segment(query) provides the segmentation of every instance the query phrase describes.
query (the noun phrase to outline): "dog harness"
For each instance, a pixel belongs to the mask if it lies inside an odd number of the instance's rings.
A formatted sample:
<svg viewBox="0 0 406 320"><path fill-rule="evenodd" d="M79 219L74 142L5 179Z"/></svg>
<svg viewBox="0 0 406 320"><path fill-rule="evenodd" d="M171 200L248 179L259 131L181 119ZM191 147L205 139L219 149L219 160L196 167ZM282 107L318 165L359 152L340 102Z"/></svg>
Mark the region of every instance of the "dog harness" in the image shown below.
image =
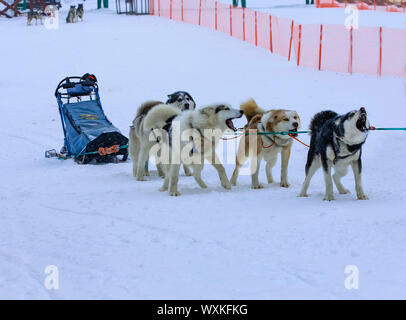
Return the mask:
<svg viewBox="0 0 406 320"><path fill-rule="evenodd" d="M335 157L332 164L336 164L339 160L345 159L351 156L356 154L361 148L364 143L365 143L366 139L361 143L352 145L346 144L343 140L338 137L337 137L334 132L332 143L332 147ZM339 153L340 147L337 141L337 140L344 144L347 148L347 149L350 153L348 155L340 156Z"/></svg>
<svg viewBox="0 0 406 320"><path fill-rule="evenodd" d="M174 119L177 115L175 115L169 118L165 121L165 124L162 129L166 131L168 133L169 145L172 146L172 123ZM158 140L157 142L159 142Z"/></svg>

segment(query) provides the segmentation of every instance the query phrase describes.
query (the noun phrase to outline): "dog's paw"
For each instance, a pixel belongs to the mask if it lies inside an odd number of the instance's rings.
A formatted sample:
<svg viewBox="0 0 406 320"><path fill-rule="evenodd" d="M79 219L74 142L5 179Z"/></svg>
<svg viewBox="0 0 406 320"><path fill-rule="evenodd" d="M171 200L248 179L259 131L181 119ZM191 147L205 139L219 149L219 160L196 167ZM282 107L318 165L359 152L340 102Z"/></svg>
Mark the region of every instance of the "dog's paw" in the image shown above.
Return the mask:
<svg viewBox="0 0 406 320"><path fill-rule="evenodd" d="M290 185L290 184L286 182L282 182L281 181L280 186L284 188L288 188Z"/></svg>
<svg viewBox="0 0 406 320"><path fill-rule="evenodd" d="M301 193L296 197L308 197L308 194L306 193Z"/></svg>
<svg viewBox="0 0 406 320"><path fill-rule="evenodd" d="M175 196L176 197L182 195L177 191L171 191L170 194L170 196Z"/></svg>
<svg viewBox="0 0 406 320"><path fill-rule="evenodd" d="M159 189L160 192L164 192L168 190L168 187L162 187Z"/></svg>
<svg viewBox="0 0 406 320"><path fill-rule="evenodd" d="M227 182L222 183L222 187L228 190L232 189L231 188L231 186L230 182L227 181Z"/></svg>
<svg viewBox="0 0 406 320"><path fill-rule="evenodd" d="M350 190L346 189L341 189L343 190L339 190L339 194L349 194L350 192Z"/></svg>
<svg viewBox="0 0 406 320"><path fill-rule="evenodd" d="M208 187L207 186L203 181L197 181L197 182L200 187L204 189Z"/></svg>
<svg viewBox="0 0 406 320"><path fill-rule="evenodd" d="M137 177L137 179L135 180L140 181L148 181L143 177Z"/></svg>
<svg viewBox="0 0 406 320"><path fill-rule="evenodd" d="M274 180L272 179L268 179L268 184L270 184L274 183Z"/></svg>
<svg viewBox="0 0 406 320"><path fill-rule="evenodd" d="M323 200L330 201L335 200L335 199L333 195L325 195L325 196Z"/></svg>
<svg viewBox="0 0 406 320"><path fill-rule="evenodd" d="M252 186L252 189L262 189L265 187L263 186L259 184L259 185Z"/></svg>
<svg viewBox="0 0 406 320"><path fill-rule="evenodd" d="M360 194L362 195L357 195L358 200L369 200L368 196L364 195L366 194Z"/></svg>

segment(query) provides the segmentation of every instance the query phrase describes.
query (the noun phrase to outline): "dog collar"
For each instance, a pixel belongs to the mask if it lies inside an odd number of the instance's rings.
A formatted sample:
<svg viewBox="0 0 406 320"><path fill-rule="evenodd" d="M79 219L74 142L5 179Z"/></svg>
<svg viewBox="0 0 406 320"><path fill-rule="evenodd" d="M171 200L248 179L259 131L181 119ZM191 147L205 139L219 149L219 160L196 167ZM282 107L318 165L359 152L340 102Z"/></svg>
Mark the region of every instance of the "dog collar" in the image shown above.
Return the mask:
<svg viewBox="0 0 406 320"><path fill-rule="evenodd" d="M336 164L338 160L340 160L345 159L351 156L356 154L357 152L361 150L362 145L365 143L366 139L362 142L360 144L350 145L345 142L334 134L332 144L333 151L335 156L333 163ZM339 153L340 148L337 141L338 141L344 144L347 148L347 149L350 153L346 155L342 156L340 156L340 151Z"/></svg>

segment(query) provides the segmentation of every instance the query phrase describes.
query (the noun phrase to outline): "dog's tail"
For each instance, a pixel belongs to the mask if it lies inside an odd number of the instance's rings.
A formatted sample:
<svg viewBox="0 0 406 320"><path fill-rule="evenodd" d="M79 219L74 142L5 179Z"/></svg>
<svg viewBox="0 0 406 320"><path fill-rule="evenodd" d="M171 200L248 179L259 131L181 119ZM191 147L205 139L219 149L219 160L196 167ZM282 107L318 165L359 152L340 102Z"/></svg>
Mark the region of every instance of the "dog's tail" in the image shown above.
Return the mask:
<svg viewBox="0 0 406 320"><path fill-rule="evenodd" d="M167 125L167 120L175 117L181 113L181 111L179 108L163 104L158 105L148 112L144 119L144 123L143 126L144 130L161 129Z"/></svg>
<svg viewBox="0 0 406 320"><path fill-rule="evenodd" d="M265 111L259 107L254 99L251 99L245 102L240 105L240 109L244 112L245 117L246 116L248 123L256 115L265 113Z"/></svg>
<svg viewBox="0 0 406 320"><path fill-rule="evenodd" d="M160 104L163 104L163 102L151 100L152 101L147 101L142 104L141 105L137 110L136 117L143 116L144 116L154 107Z"/></svg>
<svg viewBox="0 0 406 320"><path fill-rule="evenodd" d="M324 124L329 120L335 118L338 114L335 112L328 110L326 111L322 111L314 115L314 116L311 121L310 125L310 129L312 133L312 136L318 133L321 129Z"/></svg>

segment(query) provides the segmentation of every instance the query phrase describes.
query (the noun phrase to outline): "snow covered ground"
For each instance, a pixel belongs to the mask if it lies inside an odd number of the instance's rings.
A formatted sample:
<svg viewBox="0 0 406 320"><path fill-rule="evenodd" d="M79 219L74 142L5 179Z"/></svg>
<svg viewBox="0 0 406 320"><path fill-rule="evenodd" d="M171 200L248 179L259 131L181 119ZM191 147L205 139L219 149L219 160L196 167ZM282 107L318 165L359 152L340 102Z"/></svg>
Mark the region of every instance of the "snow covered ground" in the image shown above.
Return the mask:
<svg viewBox="0 0 406 320"><path fill-rule="evenodd" d="M154 168L148 182L136 182L131 173L132 163L80 166L69 160L44 159L44 150L62 146L63 138L54 92L55 87L62 77L90 72L97 74L104 109L110 120L126 134L138 104L148 99L162 99L175 90L189 90L199 105L224 100L236 107L247 98L253 97L264 107L282 107L296 109L302 117L302 128L306 129L313 114L327 108L343 113L355 107L365 106L373 126L405 126L406 82L400 78L341 74L301 68L252 45L210 30L155 17L116 16L114 10L86 11L84 23L60 24L59 30L47 30L41 26L26 27L25 18L9 19L0 18L0 38L8 44L0 47L1 66L0 89L0 163L1 173L0 198L0 298L64 299L117 298L154 299L247 299L313 298L320 299L406 298L406 231L405 204L406 197L404 161L405 132L372 132L364 148L364 187L370 201L355 201L352 175L348 174L343 183L353 191L348 195L336 195L336 202L322 202L324 186L320 171L312 181L309 198L297 198L304 175L306 148L298 142L294 144L289 171L290 189L281 189L276 182L259 191L250 189L250 176L240 176L239 185L228 192L221 188L215 171L207 164L203 173L209 189L201 190L190 176L180 178L180 197L174 198L158 191L161 181ZM356 265L359 270L359 290L347 290L344 285L346 265ZM44 268L53 264L59 269L59 290L46 290ZM279 182L279 162L273 175ZM232 174L233 164L226 165L228 176ZM259 179L265 183L263 168ZM310 137L303 135L302 139L308 143ZM237 126L245 124L242 118Z"/></svg>

